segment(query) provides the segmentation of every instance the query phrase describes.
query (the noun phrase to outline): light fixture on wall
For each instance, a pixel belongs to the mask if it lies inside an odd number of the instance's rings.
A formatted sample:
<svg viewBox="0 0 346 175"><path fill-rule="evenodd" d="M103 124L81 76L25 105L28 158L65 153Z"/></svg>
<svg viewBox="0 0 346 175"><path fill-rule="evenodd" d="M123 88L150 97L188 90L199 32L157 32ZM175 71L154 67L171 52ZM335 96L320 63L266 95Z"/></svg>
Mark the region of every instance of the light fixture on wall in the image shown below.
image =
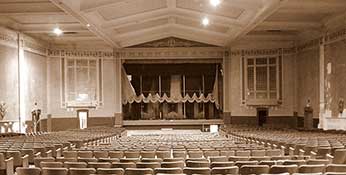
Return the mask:
<svg viewBox="0 0 346 175"><path fill-rule="evenodd" d="M220 5L221 4L221 0L209 0L209 2L212 6L216 7Z"/></svg>
<svg viewBox="0 0 346 175"><path fill-rule="evenodd" d="M63 32L59 27L56 27L53 29L53 33L57 35L58 36L59 36L63 34Z"/></svg>
<svg viewBox="0 0 346 175"><path fill-rule="evenodd" d="M206 17L205 16L202 20L202 25L204 26L208 26L210 22L208 18Z"/></svg>

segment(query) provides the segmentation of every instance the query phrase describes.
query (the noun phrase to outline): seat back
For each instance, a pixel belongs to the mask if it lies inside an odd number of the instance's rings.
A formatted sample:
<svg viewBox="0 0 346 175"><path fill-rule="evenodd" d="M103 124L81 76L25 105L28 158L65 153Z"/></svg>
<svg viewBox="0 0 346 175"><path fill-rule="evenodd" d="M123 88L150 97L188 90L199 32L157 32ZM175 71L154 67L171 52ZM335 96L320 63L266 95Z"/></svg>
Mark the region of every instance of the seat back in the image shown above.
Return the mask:
<svg viewBox="0 0 346 175"><path fill-rule="evenodd" d="M149 175L154 173L154 171L150 168L128 168L125 170L125 174L128 175Z"/></svg>
<svg viewBox="0 0 346 175"><path fill-rule="evenodd" d="M40 163L40 167L42 168L46 167L53 168L62 168L63 167L63 163L61 162L47 162L43 161L41 162Z"/></svg>
<svg viewBox="0 0 346 175"><path fill-rule="evenodd" d="M17 175L40 175L41 173L41 169L37 167L30 168L26 167L20 167L16 168L16 171Z"/></svg>
<svg viewBox="0 0 346 175"><path fill-rule="evenodd" d="M120 175L124 175L124 171L125 173L124 169L120 168L98 168L97 170L97 174L107 174Z"/></svg>
<svg viewBox="0 0 346 175"><path fill-rule="evenodd" d="M183 173L183 169L181 168L175 167L177 168L156 168L154 172L155 172L155 174L161 173L166 174L181 174Z"/></svg>
<svg viewBox="0 0 346 175"><path fill-rule="evenodd" d="M87 163L85 162L64 162L64 167L67 168L86 168L87 167Z"/></svg>
<svg viewBox="0 0 346 175"><path fill-rule="evenodd" d="M240 169L236 166L230 166L226 167L214 167L211 169L211 173L212 175L217 174L238 174L239 170Z"/></svg>
<svg viewBox="0 0 346 175"><path fill-rule="evenodd" d="M185 167L183 170L184 174L190 175L195 174L205 175L209 175L211 170L209 169L211 168L202 167L204 168L198 167L200 168L192 167Z"/></svg>
<svg viewBox="0 0 346 175"><path fill-rule="evenodd" d="M296 165L273 165L270 169L270 173L274 174L285 173L291 173L289 174L297 173L298 171L298 166Z"/></svg>
<svg viewBox="0 0 346 175"><path fill-rule="evenodd" d="M156 168L160 168L161 166L162 165L158 162L137 162L136 165L137 168L150 168L154 170Z"/></svg>
<svg viewBox="0 0 346 175"><path fill-rule="evenodd" d="M325 169L325 165L301 165L299 168L298 172L301 173L324 173Z"/></svg>
<svg viewBox="0 0 346 175"><path fill-rule="evenodd" d="M70 168L69 171L69 175L86 175L95 174L96 172L97 171L93 168Z"/></svg>
<svg viewBox="0 0 346 175"><path fill-rule="evenodd" d="M240 169L240 174L244 175L257 174L255 175L261 174L265 174L269 173L269 166L267 165L243 165Z"/></svg>
<svg viewBox="0 0 346 175"><path fill-rule="evenodd" d="M68 169L66 168L43 168L41 169L42 175L67 175L68 173Z"/></svg>

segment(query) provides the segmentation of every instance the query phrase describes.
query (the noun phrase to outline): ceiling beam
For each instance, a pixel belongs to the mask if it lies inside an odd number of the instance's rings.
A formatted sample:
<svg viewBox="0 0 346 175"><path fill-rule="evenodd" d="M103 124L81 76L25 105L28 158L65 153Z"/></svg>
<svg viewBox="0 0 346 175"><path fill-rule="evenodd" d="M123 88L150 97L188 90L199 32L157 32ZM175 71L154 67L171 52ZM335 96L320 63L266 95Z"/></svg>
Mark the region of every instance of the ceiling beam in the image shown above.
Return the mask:
<svg viewBox="0 0 346 175"><path fill-rule="evenodd" d="M102 27L105 28L109 28L114 26L123 25L127 23L140 22L143 20L147 20L153 18L159 17L161 16L168 15L170 12L171 11L167 8L162 8L157 10L147 11L142 13L138 13L136 14L123 17L114 19L107 21L104 20Z"/></svg>
<svg viewBox="0 0 346 175"><path fill-rule="evenodd" d="M132 37L136 37L139 36L144 35L151 32L155 33L159 33L157 32L164 30L169 30L171 26L171 24L167 24L163 25L158 25L153 27L141 29L134 31L121 34L115 36L116 39L118 39L122 40L123 38L127 39Z"/></svg>
<svg viewBox="0 0 346 175"><path fill-rule="evenodd" d="M90 0L83 2L82 0L81 2L81 6L80 10L83 12L87 13L99 10L99 9L113 5L125 3L130 3L131 0L124 0L118 1L110 0L106 1L94 0ZM86 3L89 3L92 2L91 4L87 4L86 6Z"/></svg>
<svg viewBox="0 0 346 175"><path fill-rule="evenodd" d="M231 43L244 36L249 32L253 30L254 28L260 24L267 18L274 13L289 0L267 0L263 2L265 6L260 10L257 13L248 23L247 25L243 27L240 31L236 33L228 39L227 44L228 45L232 44Z"/></svg>
<svg viewBox="0 0 346 175"><path fill-rule="evenodd" d="M83 25L90 24L90 26L88 29L94 33L96 35L102 39L108 44L111 46L116 47L120 47L118 43L114 42L110 37L105 34L100 27L95 24L92 23L79 13L78 12L73 10L72 8L65 4L60 0L49 0L53 3L58 7L67 13L74 17Z"/></svg>
<svg viewBox="0 0 346 175"><path fill-rule="evenodd" d="M66 13L61 11L62 12L1 12L0 10L0 16L39 16L39 15L43 16L47 15L45 16L56 15L66 15Z"/></svg>
<svg viewBox="0 0 346 175"><path fill-rule="evenodd" d="M173 24L171 25L175 28L182 29L190 30L205 35L205 34L210 35L217 37L224 38L229 36L226 34L221 33L209 30L203 29L202 27L200 28L190 27L185 25L177 24Z"/></svg>
<svg viewBox="0 0 346 175"><path fill-rule="evenodd" d="M235 19L230 18L222 16L210 14L207 14L208 18L209 16L210 20L217 21L221 23L224 23L230 25L238 26L242 26L243 24L239 21ZM200 18L206 15L205 13L197 11L191 10L180 8L176 8L175 12L178 14L185 16L193 15L194 16L198 16L196 17Z"/></svg>
<svg viewBox="0 0 346 175"><path fill-rule="evenodd" d="M269 30L294 30L311 29L318 29L322 27L323 26L319 23L315 22L301 22L279 21L264 21L264 22L258 25L254 30L258 31Z"/></svg>
<svg viewBox="0 0 346 175"><path fill-rule="evenodd" d="M121 41L120 44L123 47L127 47L137 45L143 43L144 43L161 39L170 37L171 36L170 32L164 32L162 33L153 34L149 35L145 35L134 38L130 40Z"/></svg>
<svg viewBox="0 0 346 175"><path fill-rule="evenodd" d="M229 6L233 7L240 8L247 10L257 10L261 8L262 8L263 5L261 1L247 0L226 0L221 3L224 3Z"/></svg>

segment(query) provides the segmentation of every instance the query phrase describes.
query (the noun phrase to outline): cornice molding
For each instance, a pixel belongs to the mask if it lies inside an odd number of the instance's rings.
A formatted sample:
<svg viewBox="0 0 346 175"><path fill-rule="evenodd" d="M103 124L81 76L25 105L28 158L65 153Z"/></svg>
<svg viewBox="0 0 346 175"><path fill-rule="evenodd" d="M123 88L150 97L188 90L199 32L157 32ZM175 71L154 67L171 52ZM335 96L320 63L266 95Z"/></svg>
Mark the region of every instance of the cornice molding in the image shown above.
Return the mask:
<svg viewBox="0 0 346 175"><path fill-rule="evenodd" d="M187 47L185 48L128 48L120 50L115 51L115 58L128 59L170 59L175 58L179 59L186 58L223 58L225 54L225 50L223 48L219 47Z"/></svg>
<svg viewBox="0 0 346 175"><path fill-rule="evenodd" d="M55 50L49 49L48 52L48 57L54 58L69 57L89 58L93 57L93 58L97 57L107 59L113 59L114 57L114 53L111 51L96 51L78 50Z"/></svg>

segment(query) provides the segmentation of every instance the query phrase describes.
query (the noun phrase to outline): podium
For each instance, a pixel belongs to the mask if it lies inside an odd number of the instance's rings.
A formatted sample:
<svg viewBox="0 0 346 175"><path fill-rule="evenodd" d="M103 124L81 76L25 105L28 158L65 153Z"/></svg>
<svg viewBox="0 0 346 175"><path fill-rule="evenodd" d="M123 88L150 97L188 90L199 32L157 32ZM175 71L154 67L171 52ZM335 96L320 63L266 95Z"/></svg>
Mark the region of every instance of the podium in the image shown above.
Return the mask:
<svg viewBox="0 0 346 175"><path fill-rule="evenodd" d="M313 109L310 107L305 107L304 110L304 128L307 129L313 129Z"/></svg>
<svg viewBox="0 0 346 175"><path fill-rule="evenodd" d="M114 127L122 127L123 125L123 117L122 113L115 113L114 116Z"/></svg>

